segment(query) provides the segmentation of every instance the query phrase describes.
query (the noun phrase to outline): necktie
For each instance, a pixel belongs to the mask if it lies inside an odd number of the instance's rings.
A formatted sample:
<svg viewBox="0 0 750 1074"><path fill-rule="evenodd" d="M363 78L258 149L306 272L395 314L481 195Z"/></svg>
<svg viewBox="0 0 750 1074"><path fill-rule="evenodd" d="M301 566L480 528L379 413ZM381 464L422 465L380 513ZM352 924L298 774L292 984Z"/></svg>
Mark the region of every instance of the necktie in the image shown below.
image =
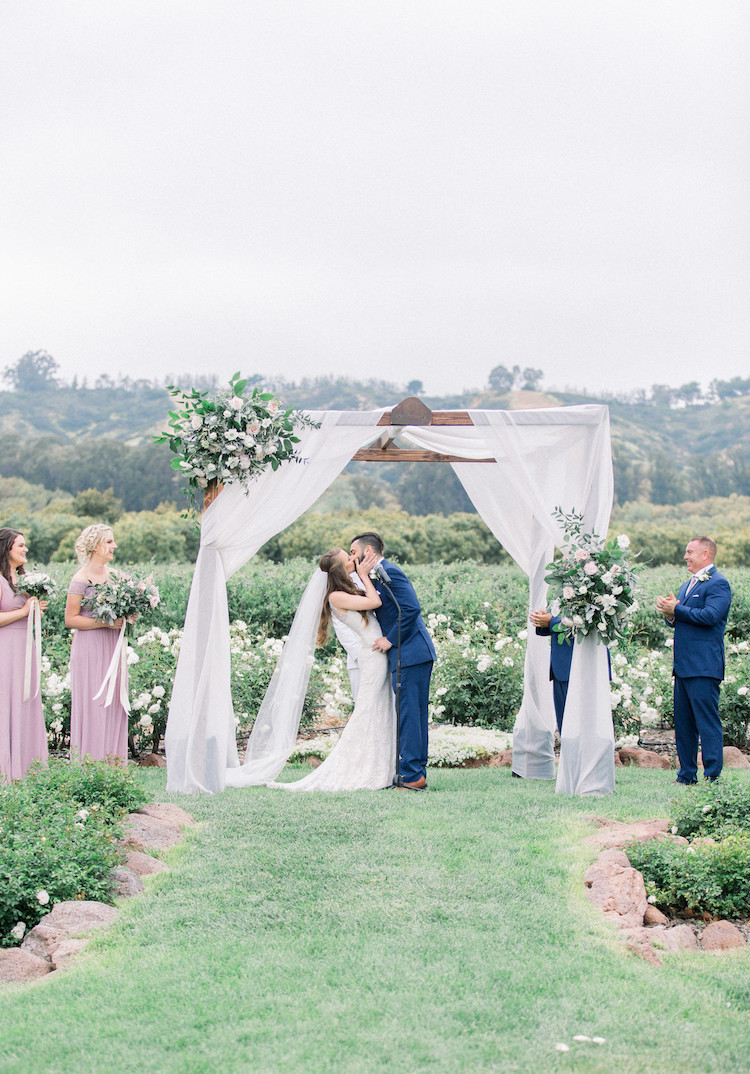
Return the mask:
<svg viewBox="0 0 750 1074"><path fill-rule="evenodd" d="M686 592L686 596L690 595L692 590L697 583L697 579L695 575L693 575L690 580L687 591Z"/></svg>

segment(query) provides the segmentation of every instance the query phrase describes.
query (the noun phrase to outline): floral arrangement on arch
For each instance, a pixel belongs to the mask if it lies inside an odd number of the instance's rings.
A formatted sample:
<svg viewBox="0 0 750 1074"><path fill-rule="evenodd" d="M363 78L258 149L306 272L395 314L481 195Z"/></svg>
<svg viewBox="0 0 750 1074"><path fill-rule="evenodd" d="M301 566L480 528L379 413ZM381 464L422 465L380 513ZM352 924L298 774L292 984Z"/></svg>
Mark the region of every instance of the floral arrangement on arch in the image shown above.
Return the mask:
<svg viewBox="0 0 750 1074"><path fill-rule="evenodd" d="M550 608L560 617L560 624L554 627L560 644L592 633L599 642L613 646L629 632L629 617L639 608L636 598L637 576L630 549L630 540L624 533L609 542L594 533L584 532L582 515L575 512L565 513L558 506L552 514L563 528L564 538L561 557L547 565L545 579L549 585Z"/></svg>
<svg viewBox="0 0 750 1074"><path fill-rule="evenodd" d="M294 430L304 427L319 427L317 423L301 412L284 408L279 399L255 386L247 397L243 394L248 382L237 372L229 380L229 388L216 393L202 392L195 389L188 393L172 386L168 387L169 394L180 400L180 410L168 412L171 430L153 438L158 443L167 443L174 456L172 468L180 471L187 480L187 492L192 502L212 481L224 484L238 483L246 488L251 479L270 467L275 470L286 460L303 461L295 446L299 441Z"/></svg>

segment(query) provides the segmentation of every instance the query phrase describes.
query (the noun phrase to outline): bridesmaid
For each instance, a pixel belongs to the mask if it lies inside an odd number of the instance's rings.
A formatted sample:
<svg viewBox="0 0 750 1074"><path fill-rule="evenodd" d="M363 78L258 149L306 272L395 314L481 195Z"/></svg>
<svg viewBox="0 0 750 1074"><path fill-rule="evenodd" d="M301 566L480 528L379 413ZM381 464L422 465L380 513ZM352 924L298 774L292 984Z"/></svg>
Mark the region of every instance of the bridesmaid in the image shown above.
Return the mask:
<svg viewBox="0 0 750 1074"><path fill-rule="evenodd" d="M71 646L71 758L88 756L94 760L107 759L126 764L128 753L128 716L119 699L120 689L119 676L112 702L105 708L105 695L94 701L109 667L117 642L122 619L111 625L95 619L86 606L86 598L94 597L93 585L106 581L116 545L111 527L104 524L94 524L85 528L75 542L75 550L80 566L69 586L65 612L65 626L74 631Z"/></svg>
<svg viewBox="0 0 750 1074"><path fill-rule="evenodd" d="M36 760L46 763L48 754L47 735L42 708L41 693L23 702L28 618L34 599L16 591L15 584L17 576L23 573L28 551L22 534L10 528L0 528L0 783L23 777L31 763ZM35 682L36 654L32 648L32 689ZM40 608L45 609L47 601L40 601Z"/></svg>

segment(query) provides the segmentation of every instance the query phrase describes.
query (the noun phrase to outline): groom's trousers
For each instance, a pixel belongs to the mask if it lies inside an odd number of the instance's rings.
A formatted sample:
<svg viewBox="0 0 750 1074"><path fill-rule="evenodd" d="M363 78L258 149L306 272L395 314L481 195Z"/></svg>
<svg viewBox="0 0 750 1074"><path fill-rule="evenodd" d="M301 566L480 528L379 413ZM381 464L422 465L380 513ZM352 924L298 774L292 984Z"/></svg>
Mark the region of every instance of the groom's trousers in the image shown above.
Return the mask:
<svg viewBox="0 0 750 1074"><path fill-rule="evenodd" d="M402 667L401 672L399 739L400 758L399 763L399 772L403 782L414 782L426 775L428 748L429 692L433 662L429 662ZM397 674L394 670L391 676L395 693L397 684Z"/></svg>

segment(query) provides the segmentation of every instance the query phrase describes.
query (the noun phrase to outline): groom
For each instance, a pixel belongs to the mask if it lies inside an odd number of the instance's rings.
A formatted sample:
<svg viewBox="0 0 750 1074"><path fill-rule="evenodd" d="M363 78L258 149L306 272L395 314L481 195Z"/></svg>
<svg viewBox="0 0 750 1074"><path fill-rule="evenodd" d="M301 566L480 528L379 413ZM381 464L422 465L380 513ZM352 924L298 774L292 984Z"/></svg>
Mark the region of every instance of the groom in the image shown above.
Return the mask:
<svg viewBox="0 0 750 1074"><path fill-rule="evenodd" d="M426 771L428 748L428 706L430 679L436 654L432 641L421 616L421 608L413 586L399 567L383 558L383 541L375 532L365 532L351 541L351 553L360 562L370 549L379 558L374 572L381 572L374 585L383 603L376 613L383 636L374 643L373 648L388 654L394 690L397 678L398 604L401 610L401 669L398 771L396 785L409 790L420 791L426 789Z"/></svg>

